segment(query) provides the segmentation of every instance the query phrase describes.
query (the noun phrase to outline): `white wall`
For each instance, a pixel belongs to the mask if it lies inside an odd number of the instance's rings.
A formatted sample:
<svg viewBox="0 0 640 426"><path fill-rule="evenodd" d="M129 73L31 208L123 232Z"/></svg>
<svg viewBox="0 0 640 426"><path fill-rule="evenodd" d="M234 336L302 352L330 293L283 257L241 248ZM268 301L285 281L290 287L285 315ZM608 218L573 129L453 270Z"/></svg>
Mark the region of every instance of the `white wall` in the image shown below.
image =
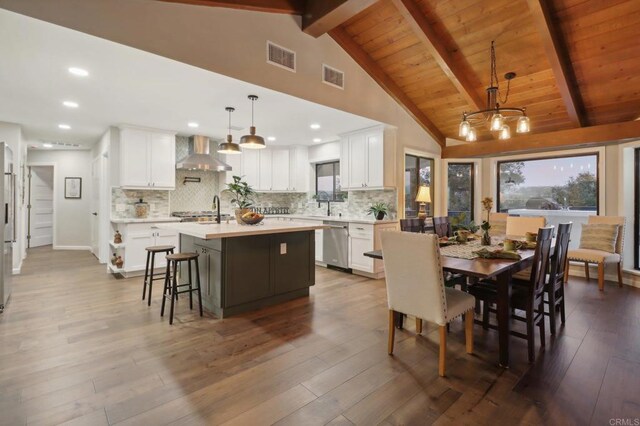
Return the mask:
<svg viewBox="0 0 640 426"><path fill-rule="evenodd" d="M27 156L27 164L54 164L54 213L55 219L54 228L54 249L89 249L91 242L91 213L90 209L91 191L91 152L87 150L29 150ZM82 199L64 199L64 187L65 177L82 177Z"/></svg>
<svg viewBox="0 0 640 426"><path fill-rule="evenodd" d="M23 191L23 172L24 154L26 145L22 139L22 131L19 124L0 122L0 142L6 142L11 149L13 153L14 172L16 175L16 243L14 243L13 258L13 269L14 273L19 273L21 268L22 261L26 254L26 232L24 216L26 208L22 195Z"/></svg>

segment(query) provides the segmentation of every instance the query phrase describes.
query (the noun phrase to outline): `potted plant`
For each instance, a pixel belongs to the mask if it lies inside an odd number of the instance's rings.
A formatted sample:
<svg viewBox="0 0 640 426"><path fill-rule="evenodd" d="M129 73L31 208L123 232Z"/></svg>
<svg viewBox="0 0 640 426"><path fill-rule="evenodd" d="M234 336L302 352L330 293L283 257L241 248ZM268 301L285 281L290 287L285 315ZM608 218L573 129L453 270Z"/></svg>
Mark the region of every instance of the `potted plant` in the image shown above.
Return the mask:
<svg viewBox="0 0 640 426"><path fill-rule="evenodd" d="M493 205L493 199L490 197L486 197L481 201L483 208L483 210L486 211L487 216L486 220L482 222L481 227L482 231L481 244L484 245L491 245L491 238L489 232L491 226L489 221L490 217L490 213L492 209Z"/></svg>
<svg viewBox="0 0 640 426"><path fill-rule="evenodd" d="M368 214L373 215L374 215L377 220L382 220L388 213L388 206L384 203L375 203L367 210Z"/></svg>
<svg viewBox="0 0 640 426"><path fill-rule="evenodd" d="M242 224L241 216L249 211L253 203L252 198L255 192L246 182L242 181L242 178L238 176L233 176L233 182L227 184L227 189L223 192L228 192L232 195L231 203L236 206L235 213L236 221L240 224Z"/></svg>

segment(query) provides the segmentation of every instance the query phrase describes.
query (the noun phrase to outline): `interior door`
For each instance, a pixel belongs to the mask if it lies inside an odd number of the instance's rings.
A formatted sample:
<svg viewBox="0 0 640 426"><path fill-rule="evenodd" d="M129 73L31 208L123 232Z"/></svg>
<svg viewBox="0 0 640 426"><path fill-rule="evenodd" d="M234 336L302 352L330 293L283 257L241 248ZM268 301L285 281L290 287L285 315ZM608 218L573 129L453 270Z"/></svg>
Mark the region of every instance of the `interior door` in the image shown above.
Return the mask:
<svg viewBox="0 0 640 426"><path fill-rule="evenodd" d="M44 246L53 244L53 166L31 166L30 193L30 197L29 244L29 248Z"/></svg>
<svg viewBox="0 0 640 426"><path fill-rule="evenodd" d="M102 174L102 157L98 156L92 161L91 176L91 181L92 189L90 201L91 221L91 252L99 259L99 228L100 220L99 222L100 200L100 182Z"/></svg>

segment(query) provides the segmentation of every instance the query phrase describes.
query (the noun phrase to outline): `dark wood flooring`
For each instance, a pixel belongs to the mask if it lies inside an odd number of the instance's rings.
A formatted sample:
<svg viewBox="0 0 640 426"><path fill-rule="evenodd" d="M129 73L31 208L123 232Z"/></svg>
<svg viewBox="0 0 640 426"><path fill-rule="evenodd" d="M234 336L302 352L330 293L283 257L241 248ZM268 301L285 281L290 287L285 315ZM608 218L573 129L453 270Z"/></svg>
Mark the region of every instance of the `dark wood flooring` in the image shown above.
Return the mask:
<svg viewBox="0 0 640 426"><path fill-rule="evenodd" d="M536 364L528 365L524 340L514 339L511 369L497 368L497 337L495 332L474 328L476 353L472 357L465 354L462 322L453 323L448 340L447 378L437 377L438 339L436 326L426 326L421 336L414 335L414 321L407 321L407 329L397 333L395 357L386 355L387 313L384 280L372 280L319 268L312 296L228 319L200 318L181 299L173 327L159 316L159 289L158 285L151 308L141 301L142 279L114 279L89 253L33 249L15 283L10 305L0 317L0 425L44 424L103 425L111 424L150 425L232 424L237 425L309 425L544 424L609 425L610 419L640 419L640 290L607 283L605 293L599 292L596 283L573 278L567 286L567 324L538 356Z"/></svg>

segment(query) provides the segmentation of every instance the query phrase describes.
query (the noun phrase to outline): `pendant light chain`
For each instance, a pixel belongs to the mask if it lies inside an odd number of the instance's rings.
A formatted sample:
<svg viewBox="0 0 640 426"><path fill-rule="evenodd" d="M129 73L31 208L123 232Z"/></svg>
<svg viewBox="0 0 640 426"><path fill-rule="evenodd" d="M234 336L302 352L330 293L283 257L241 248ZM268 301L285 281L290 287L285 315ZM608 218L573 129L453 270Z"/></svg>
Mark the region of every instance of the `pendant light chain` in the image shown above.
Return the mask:
<svg viewBox="0 0 640 426"><path fill-rule="evenodd" d="M495 85L498 89L497 94L497 100L502 104L507 104L510 88L510 79L507 79L507 87L505 99L501 99L501 92L499 86L499 81L497 75L497 68L495 50L494 43L496 42L492 40L490 53L491 71L491 86L494 86L494 78L495 80Z"/></svg>

